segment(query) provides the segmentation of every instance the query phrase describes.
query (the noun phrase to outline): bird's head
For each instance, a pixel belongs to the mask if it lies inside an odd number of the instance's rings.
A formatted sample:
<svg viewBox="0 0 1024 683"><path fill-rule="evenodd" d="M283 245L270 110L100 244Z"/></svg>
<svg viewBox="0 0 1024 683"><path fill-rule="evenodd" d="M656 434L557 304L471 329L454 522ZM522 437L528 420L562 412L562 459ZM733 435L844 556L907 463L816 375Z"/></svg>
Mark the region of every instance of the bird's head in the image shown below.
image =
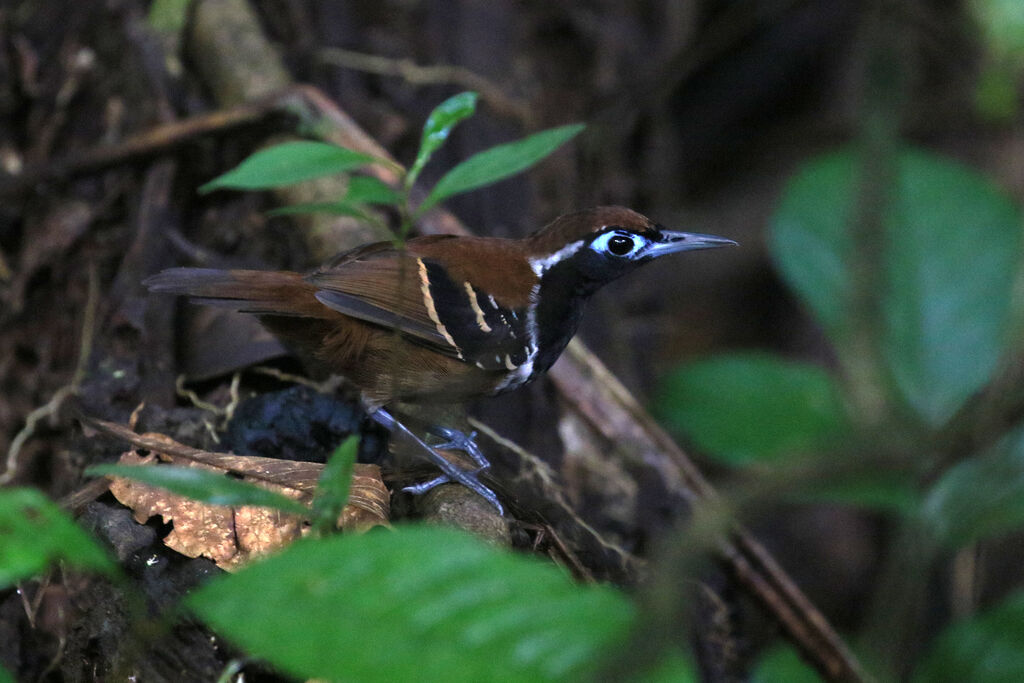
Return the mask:
<svg viewBox="0 0 1024 683"><path fill-rule="evenodd" d="M594 208L564 215L530 236L528 249L530 265L539 278L558 271L567 279L570 274L577 280L580 293L589 293L645 263L665 255L686 251L737 245L733 240L706 234L670 231L646 217L627 208L611 206Z"/></svg>

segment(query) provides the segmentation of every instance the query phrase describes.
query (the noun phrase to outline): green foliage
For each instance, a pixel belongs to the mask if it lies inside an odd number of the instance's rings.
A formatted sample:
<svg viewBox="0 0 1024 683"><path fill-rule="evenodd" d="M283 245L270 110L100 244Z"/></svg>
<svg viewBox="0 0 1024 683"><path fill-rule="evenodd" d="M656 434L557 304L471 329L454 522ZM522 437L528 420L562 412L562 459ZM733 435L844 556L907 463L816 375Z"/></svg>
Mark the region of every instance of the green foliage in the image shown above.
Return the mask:
<svg viewBox="0 0 1024 683"><path fill-rule="evenodd" d="M1024 426L1020 426L985 453L955 465L931 488L922 506L922 513L941 543L953 549L963 547L981 540L999 536L1024 527Z"/></svg>
<svg viewBox="0 0 1024 683"><path fill-rule="evenodd" d="M535 681L576 679L599 658L605 648L624 637L634 612L625 597L608 587L579 587L555 567L498 550L461 532L427 527L406 528L299 542L274 557L208 583L186 601L199 617L230 639L295 676L345 680Z"/></svg>
<svg viewBox="0 0 1024 683"><path fill-rule="evenodd" d="M4 667L0 666L0 683L15 683L14 679L7 671Z"/></svg>
<svg viewBox="0 0 1024 683"><path fill-rule="evenodd" d="M42 573L53 564L62 562L73 568L101 573L113 576L117 570L113 562L92 538L81 529L57 506L36 490L25 488L0 488L0 589Z"/></svg>
<svg viewBox="0 0 1024 683"><path fill-rule="evenodd" d="M255 506L273 508L287 513L305 516L310 512L304 505L283 495L241 480L231 478L223 474L203 469L166 465L157 466L137 465L97 465L87 469L85 474L95 476L116 476L134 480L151 486L163 488L175 494L212 505L229 506Z"/></svg>
<svg viewBox="0 0 1024 683"><path fill-rule="evenodd" d="M803 661L797 652L790 646L776 646L762 655L751 677L751 683L819 683L823 680L807 663Z"/></svg>
<svg viewBox="0 0 1024 683"><path fill-rule="evenodd" d="M407 175L404 183L408 188L414 184L423 168L435 151L441 147L447 139L450 133L458 123L474 114L479 95L474 92L462 92L448 99L440 105L430 114L424 127L420 147L414 163Z"/></svg>
<svg viewBox="0 0 1024 683"><path fill-rule="evenodd" d="M520 141L497 146L475 155L464 161L444 175L418 209L418 215L446 199L499 181L523 171L549 155L584 129L583 124L574 124L539 132Z"/></svg>
<svg viewBox="0 0 1024 683"><path fill-rule="evenodd" d="M183 30L187 23L188 9L193 0L154 0L150 6L147 18L148 25L155 31L163 33L177 33Z"/></svg>
<svg viewBox="0 0 1024 683"><path fill-rule="evenodd" d="M907 149L898 154L895 184L883 216L886 230L885 263L879 263L871 278L881 290L883 334L879 342L888 364L884 370L913 409L932 425L939 425L988 380L1003 349L1020 241L1020 212L1006 196L972 170L928 153ZM781 272L794 290L806 301L841 351L857 321L850 306L851 292L850 254L855 236L850 234L850 210L856 186L856 156L850 148L809 162L789 184L773 222L772 249Z"/></svg>
<svg viewBox="0 0 1024 683"><path fill-rule="evenodd" d="M380 159L327 143L311 141L294 141L273 146L256 152L230 171L198 188L201 193L207 193L219 189L259 190L285 186L317 178L353 170L375 163L384 163Z"/></svg>
<svg viewBox="0 0 1024 683"><path fill-rule="evenodd" d="M666 379L659 408L666 422L678 430L685 430L704 451L726 463L735 464L824 451L848 430L838 387L831 376L819 368L780 360L765 354L751 353L717 357L694 363L679 369Z"/></svg>
<svg viewBox="0 0 1024 683"><path fill-rule="evenodd" d="M877 197L863 175L870 167L856 147L848 146L807 161L786 185L772 222L769 249L786 283L809 308L831 343L845 376L758 356L730 356L699 361L674 372L666 382L661 414L711 456L735 466L771 458L780 483L796 483L781 493L785 499L849 502L903 515L901 539L912 547L893 547L892 576L878 593L897 603L913 581L924 581L935 560L950 552L1024 528L1024 422L1009 422L1005 406L1019 404L1019 389L1003 377L994 383L997 368L1020 366L1021 320L1021 210L1007 195L971 168L908 146L892 151L892 177ZM1024 672L1024 598L1016 597L986 614L953 626L936 642L915 681L1017 681ZM789 651L777 651L764 658L754 680L819 680ZM880 625L891 607L897 627L879 626L875 645L896 634L901 613L911 620L915 607L880 603L874 606ZM868 418L855 413L863 383L871 383L882 409ZM865 245L858 229L876 215L884 243ZM806 458L788 461L786 454L818 453L817 468ZM877 651L868 653L881 659L879 666L901 666ZM825 481L808 479L807 472L828 474ZM955 457L963 460L942 471Z"/></svg>
<svg viewBox="0 0 1024 683"><path fill-rule="evenodd" d="M446 199L500 181L525 170L538 163L584 129L581 123L539 132L519 141L497 146L474 155L445 174L414 212L411 206L411 191L422 170L458 124L475 113L478 96L476 92L463 92L447 99L432 111L424 126L420 146L412 167L408 170L391 162L325 143L305 141L284 143L257 152L230 171L202 186L200 192L209 192L221 188L256 190L285 186L324 176L352 171L373 164L386 166L399 172L401 189L397 190L373 177L357 175L351 177L345 198L334 201L318 202L274 209L272 215L323 213L356 217L371 222L378 221L368 209L369 205L396 206L404 220L397 233L401 240L410 231L413 220Z"/></svg>
<svg viewBox="0 0 1024 683"><path fill-rule="evenodd" d="M1024 593L1017 592L995 607L975 617L951 625L936 640L913 678L914 683L962 683L967 681L990 683L1016 683L1024 679Z"/></svg>
<svg viewBox="0 0 1024 683"><path fill-rule="evenodd" d="M312 507L312 520L313 532L318 535L326 535L335 529L339 517L349 497L353 468L358 453L359 437L351 436L337 447L328 460L319 478L317 488Z"/></svg>
<svg viewBox="0 0 1024 683"><path fill-rule="evenodd" d="M1003 123L1011 123L1019 111L1017 92L1024 65L1024 5L1018 0L974 0L967 5L973 12L977 27L983 38L984 55L980 65L980 73L975 92L975 103L980 113L990 119Z"/></svg>

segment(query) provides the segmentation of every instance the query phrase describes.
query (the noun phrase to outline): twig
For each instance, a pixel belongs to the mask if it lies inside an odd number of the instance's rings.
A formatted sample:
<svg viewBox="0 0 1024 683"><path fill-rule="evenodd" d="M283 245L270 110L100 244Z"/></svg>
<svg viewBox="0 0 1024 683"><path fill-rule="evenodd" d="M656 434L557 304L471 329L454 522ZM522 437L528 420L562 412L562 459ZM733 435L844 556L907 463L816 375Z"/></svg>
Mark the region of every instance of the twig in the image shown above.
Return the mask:
<svg viewBox="0 0 1024 683"><path fill-rule="evenodd" d="M398 77L413 85L454 84L467 89L477 91L498 115L514 118L520 121L528 128L532 126L535 118L529 105L524 101L507 96L499 86L483 76L464 67L451 65L437 65L423 66L404 58L392 58L352 51L334 47L326 47L319 51L319 61L331 65L384 76Z"/></svg>
<svg viewBox="0 0 1024 683"><path fill-rule="evenodd" d="M82 330L78 361L70 383L58 389L47 403L31 411L26 418L25 424L12 440L5 459L5 468L0 477L0 485L5 485L11 482L17 474L20 453L26 442L33 436L40 421L48 418L52 419L58 414L65 401L71 396L76 395L85 376L93 345L95 320L99 297L98 277L94 264L88 270L88 291L86 305L83 317Z"/></svg>

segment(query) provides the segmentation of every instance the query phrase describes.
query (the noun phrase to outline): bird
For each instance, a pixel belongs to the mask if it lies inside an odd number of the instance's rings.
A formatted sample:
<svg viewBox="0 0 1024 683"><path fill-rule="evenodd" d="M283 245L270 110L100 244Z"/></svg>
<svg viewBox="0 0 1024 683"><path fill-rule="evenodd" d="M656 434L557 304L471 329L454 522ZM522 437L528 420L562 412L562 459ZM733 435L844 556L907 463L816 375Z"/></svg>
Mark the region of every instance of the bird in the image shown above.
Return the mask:
<svg viewBox="0 0 1024 683"><path fill-rule="evenodd" d="M359 389L369 416L388 431L404 433L421 447L443 474L406 490L418 494L454 480L477 492L504 514L500 499L477 476L490 465L470 435L442 425L430 425L426 431L444 441L431 447L391 411L394 403L461 402L514 390L540 377L551 367L576 332L587 300L602 286L655 259L680 252L738 245L734 240L707 234L671 231L634 210L618 206L602 206L565 214L524 238L435 235L367 244L339 254L311 273L178 267L165 270L144 281L151 292L186 295L195 303L225 307L253 315L297 355L347 379ZM475 461L475 469L460 468L438 452L447 449L463 450Z"/></svg>

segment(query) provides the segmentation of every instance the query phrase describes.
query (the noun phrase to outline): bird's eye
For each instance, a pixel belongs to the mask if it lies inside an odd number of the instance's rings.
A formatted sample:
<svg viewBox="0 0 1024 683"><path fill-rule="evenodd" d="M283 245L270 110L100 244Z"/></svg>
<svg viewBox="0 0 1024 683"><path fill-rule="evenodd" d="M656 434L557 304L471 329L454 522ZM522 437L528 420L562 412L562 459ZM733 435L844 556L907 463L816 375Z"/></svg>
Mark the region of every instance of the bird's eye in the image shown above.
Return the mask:
<svg viewBox="0 0 1024 683"><path fill-rule="evenodd" d="M643 245L643 239L638 236L623 232L616 231L603 234L596 239L592 244L592 248L596 251L618 257L627 257L636 253Z"/></svg>
<svg viewBox="0 0 1024 683"><path fill-rule="evenodd" d="M619 235L614 235L608 242L608 249L610 253L620 256L624 256L632 251L634 247L634 243L632 239L628 237Z"/></svg>

